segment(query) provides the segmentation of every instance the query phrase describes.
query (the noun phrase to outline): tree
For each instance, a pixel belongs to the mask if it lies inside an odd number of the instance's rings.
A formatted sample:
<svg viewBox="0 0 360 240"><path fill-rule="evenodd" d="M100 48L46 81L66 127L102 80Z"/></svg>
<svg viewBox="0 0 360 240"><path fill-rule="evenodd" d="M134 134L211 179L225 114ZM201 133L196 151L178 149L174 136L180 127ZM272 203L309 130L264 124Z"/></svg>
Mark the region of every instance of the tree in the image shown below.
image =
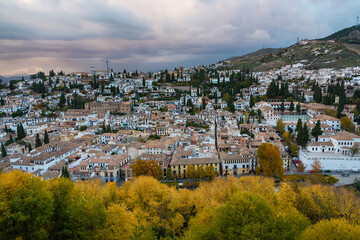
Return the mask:
<svg viewBox="0 0 360 240"><path fill-rule="evenodd" d="M300 161L298 164L297 162L298 166L296 168L299 173L303 173L305 169L305 168L304 164Z"/></svg>
<svg viewBox="0 0 360 240"><path fill-rule="evenodd" d="M11 133L9 139L9 144L14 143L14 141Z"/></svg>
<svg viewBox="0 0 360 240"><path fill-rule="evenodd" d="M291 142L293 136L292 135L289 131L285 131L283 135L282 136L284 140L284 143L287 145L289 145Z"/></svg>
<svg viewBox="0 0 360 240"><path fill-rule="evenodd" d="M308 129L306 123L305 123L302 129L298 132L296 140L297 144L302 146L306 146L307 142L308 144L309 138L309 134Z"/></svg>
<svg viewBox="0 0 360 240"><path fill-rule="evenodd" d="M39 134L36 134L35 145L36 148L40 147L41 145L42 147L42 142L40 138Z"/></svg>
<svg viewBox="0 0 360 240"><path fill-rule="evenodd" d="M132 239L132 235L138 224L135 213L127 210L126 206L118 204L112 204L107 208L106 213L106 220L101 230L99 238L106 240Z"/></svg>
<svg viewBox="0 0 360 240"><path fill-rule="evenodd" d="M1 149L2 157L6 157L7 155L7 153L4 145L2 142Z"/></svg>
<svg viewBox="0 0 360 240"><path fill-rule="evenodd" d="M289 145L290 151L290 153L292 157L296 157L298 156L299 146L295 143L291 142Z"/></svg>
<svg viewBox="0 0 360 240"><path fill-rule="evenodd" d="M295 131L298 133L302 130L302 121L300 117L297 122L297 123Z"/></svg>
<svg viewBox="0 0 360 240"><path fill-rule="evenodd" d="M47 131L48 130L45 130L44 137L44 144L48 144L49 142L49 137Z"/></svg>
<svg viewBox="0 0 360 240"><path fill-rule="evenodd" d="M31 152L32 151L32 147L30 142L28 142L28 151Z"/></svg>
<svg viewBox="0 0 360 240"><path fill-rule="evenodd" d="M285 130L285 126L281 118L277 121L277 130L282 134L284 134Z"/></svg>
<svg viewBox="0 0 360 240"><path fill-rule="evenodd" d="M299 102L296 106L296 110L299 115L301 111L301 107Z"/></svg>
<svg viewBox="0 0 360 240"><path fill-rule="evenodd" d="M211 179L215 178L216 177L216 173L213 166L212 165L208 165L205 167L206 177L207 177Z"/></svg>
<svg viewBox="0 0 360 240"><path fill-rule="evenodd" d="M206 177L206 172L202 165L201 165L197 167L197 174L200 179L202 179Z"/></svg>
<svg viewBox="0 0 360 240"><path fill-rule="evenodd" d="M340 117L341 126L344 130L350 132L354 132L355 128L355 126L352 121L349 117L342 117L341 119Z"/></svg>
<svg viewBox="0 0 360 240"><path fill-rule="evenodd" d="M202 98L202 109L206 109L206 103L205 98Z"/></svg>
<svg viewBox="0 0 360 240"><path fill-rule="evenodd" d="M311 132L311 133L316 139L317 142L318 140L318 136L322 135L321 125L320 120L318 120Z"/></svg>
<svg viewBox="0 0 360 240"><path fill-rule="evenodd" d="M167 170L166 175L166 179L169 180L173 180L173 176L171 168L172 167L168 167Z"/></svg>
<svg viewBox="0 0 360 240"><path fill-rule="evenodd" d="M86 127L88 126L84 125L80 127L79 130L80 131L84 131L88 128Z"/></svg>
<svg viewBox="0 0 360 240"><path fill-rule="evenodd" d="M33 175L16 170L5 174L0 174L0 201L1 205L0 230L0 239L42 239L44 240L49 238L49 232L52 226L51 219L54 210L53 203L53 197L48 187L48 182L44 181L40 178Z"/></svg>
<svg viewBox="0 0 360 240"><path fill-rule="evenodd" d="M61 93L60 99L58 104L59 108L61 108L62 109L65 105L66 101L64 93Z"/></svg>
<svg viewBox="0 0 360 240"><path fill-rule="evenodd" d="M258 160L259 166L255 167L257 168L256 172L265 174L267 176L281 176L283 175L285 171L283 167L283 161L278 146L274 145L270 143L262 143L259 147L257 151Z"/></svg>
<svg viewBox="0 0 360 240"><path fill-rule="evenodd" d="M294 105L293 101L291 101L289 110L290 112L294 111Z"/></svg>
<svg viewBox="0 0 360 240"><path fill-rule="evenodd" d="M321 172L321 164L319 160L317 159L319 158L315 158L315 159L311 165L312 169L312 170L314 173L318 173Z"/></svg>
<svg viewBox="0 0 360 240"><path fill-rule="evenodd" d="M70 175L66 166L63 166L62 169L61 173L61 177L68 178L70 178Z"/></svg>
<svg viewBox="0 0 360 240"><path fill-rule="evenodd" d="M352 157L358 153L359 153L359 148L358 147L354 145L354 147L353 145L350 149L350 151L352 155Z"/></svg>
<svg viewBox="0 0 360 240"><path fill-rule="evenodd" d="M302 236L298 239L317 240L323 239L330 240L340 240L345 239L354 240L359 238L360 234L360 226L356 224L350 224L347 220L343 219L324 219L314 225L309 226L301 235Z"/></svg>
<svg viewBox="0 0 360 240"><path fill-rule="evenodd" d="M251 93L250 97L250 101L249 104L250 108L254 107L255 103L255 101L253 96Z"/></svg>
<svg viewBox="0 0 360 240"><path fill-rule="evenodd" d="M136 176L150 176L155 178L158 179L162 178L162 171L161 167L156 161L152 160L147 161L139 159L134 163L130 165L133 171Z"/></svg>
<svg viewBox="0 0 360 240"><path fill-rule="evenodd" d="M193 179L195 179L197 176L197 172L194 166L192 165L188 165L186 169L186 173L185 174L186 178Z"/></svg>
<svg viewBox="0 0 360 240"><path fill-rule="evenodd" d="M17 140L20 140L26 137L26 134L22 124L21 123L17 125Z"/></svg>
<svg viewBox="0 0 360 240"><path fill-rule="evenodd" d="M280 108L280 111L283 112L285 111L284 100L282 100Z"/></svg>

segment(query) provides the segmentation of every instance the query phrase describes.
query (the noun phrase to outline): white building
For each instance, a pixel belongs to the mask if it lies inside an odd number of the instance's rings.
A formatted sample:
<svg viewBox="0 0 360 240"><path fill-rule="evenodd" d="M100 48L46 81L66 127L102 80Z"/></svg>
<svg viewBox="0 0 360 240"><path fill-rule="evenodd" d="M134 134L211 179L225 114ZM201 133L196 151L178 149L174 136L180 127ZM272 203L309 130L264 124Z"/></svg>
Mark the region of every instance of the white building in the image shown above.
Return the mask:
<svg viewBox="0 0 360 240"><path fill-rule="evenodd" d="M299 158L302 162L307 170L311 170L313 164L315 160L319 161L321 165L323 170L350 170L356 168L360 168L360 154L358 153L354 155L351 153L351 149L353 146L360 147L360 137L354 134L344 131L336 133L335 135L325 135L319 136L318 142L313 142L309 143L307 147L299 151Z"/></svg>

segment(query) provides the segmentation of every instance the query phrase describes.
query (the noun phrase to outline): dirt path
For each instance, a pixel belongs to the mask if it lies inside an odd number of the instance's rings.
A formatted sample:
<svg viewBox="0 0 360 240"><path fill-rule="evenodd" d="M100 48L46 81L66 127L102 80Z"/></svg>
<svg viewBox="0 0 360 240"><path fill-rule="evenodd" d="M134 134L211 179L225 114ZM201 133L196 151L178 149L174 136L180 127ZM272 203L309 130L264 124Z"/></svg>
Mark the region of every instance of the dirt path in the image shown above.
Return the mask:
<svg viewBox="0 0 360 240"><path fill-rule="evenodd" d="M346 48L358 54L359 56L360 54L360 49L359 49L354 46L352 46L348 44L344 44Z"/></svg>

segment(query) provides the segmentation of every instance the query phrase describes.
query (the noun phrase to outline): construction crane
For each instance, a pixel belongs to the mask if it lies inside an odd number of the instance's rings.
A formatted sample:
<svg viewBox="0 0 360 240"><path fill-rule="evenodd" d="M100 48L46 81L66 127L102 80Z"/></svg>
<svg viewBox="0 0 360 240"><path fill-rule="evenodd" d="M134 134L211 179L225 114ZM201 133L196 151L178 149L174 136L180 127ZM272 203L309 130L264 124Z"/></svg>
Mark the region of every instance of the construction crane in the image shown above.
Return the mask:
<svg viewBox="0 0 360 240"><path fill-rule="evenodd" d="M109 63L110 61L106 58L104 59L103 59L100 61L106 62L107 70L107 78L111 77L109 75Z"/></svg>

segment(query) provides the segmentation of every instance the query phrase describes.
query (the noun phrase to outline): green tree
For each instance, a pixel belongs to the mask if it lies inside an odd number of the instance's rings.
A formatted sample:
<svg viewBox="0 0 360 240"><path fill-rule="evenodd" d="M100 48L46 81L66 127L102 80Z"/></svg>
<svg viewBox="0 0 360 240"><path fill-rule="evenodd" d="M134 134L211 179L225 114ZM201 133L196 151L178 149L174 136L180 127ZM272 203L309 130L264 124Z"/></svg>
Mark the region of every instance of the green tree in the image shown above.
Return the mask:
<svg viewBox="0 0 360 240"><path fill-rule="evenodd" d="M70 175L66 166L63 166L62 169L61 173L61 177L68 178L70 178Z"/></svg>
<svg viewBox="0 0 360 240"><path fill-rule="evenodd" d="M7 155L7 153L4 145L2 142L1 147L1 149L2 157L6 157Z"/></svg>
<svg viewBox="0 0 360 240"><path fill-rule="evenodd" d="M296 110L299 115L301 111L301 107L299 102L296 106Z"/></svg>
<svg viewBox="0 0 360 240"><path fill-rule="evenodd" d="M36 148L40 147L41 145L42 147L42 142L40 138L39 134L36 134L35 145Z"/></svg>
<svg viewBox="0 0 360 240"><path fill-rule="evenodd" d="M291 101L289 111L292 112L294 111L294 105L293 101Z"/></svg>
<svg viewBox="0 0 360 240"><path fill-rule="evenodd" d="M84 125L80 127L79 130L80 131L85 131L87 128L88 127Z"/></svg>
<svg viewBox="0 0 360 240"><path fill-rule="evenodd" d="M48 144L49 142L49 137L47 131L48 130L45 130L44 137L44 144Z"/></svg>
<svg viewBox="0 0 360 240"><path fill-rule="evenodd" d="M14 141L12 135L13 134L10 134L9 141L8 140L9 144L14 143Z"/></svg>
<svg viewBox="0 0 360 240"><path fill-rule="evenodd" d="M66 101L64 93L61 93L60 99L58 105L58 107L62 109L65 105Z"/></svg>
<svg viewBox="0 0 360 240"><path fill-rule="evenodd" d="M250 97L250 101L249 104L250 108L254 107L255 103L255 101L253 96L251 93Z"/></svg>
<svg viewBox="0 0 360 240"><path fill-rule="evenodd" d="M32 147L30 142L28 142L28 151L31 152L32 151Z"/></svg>
<svg viewBox="0 0 360 240"><path fill-rule="evenodd" d="M270 143L262 143L259 147L257 151L258 162L258 166L256 168L256 172L265 174L267 176L281 176L283 175L285 171L283 167L283 161L278 146L274 145Z"/></svg>
<svg viewBox="0 0 360 240"><path fill-rule="evenodd" d="M323 133L321 129L321 124L319 119L315 125L316 126L312 129L311 134L316 138L316 142L318 140L318 136L322 135L322 133Z"/></svg>
<svg viewBox="0 0 360 240"><path fill-rule="evenodd" d="M173 176L171 168L172 167L168 167L167 170L166 175L166 179L169 180L173 180Z"/></svg>
<svg viewBox="0 0 360 240"><path fill-rule="evenodd" d="M283 112L285 111L284 100L282 100L280 108L280 111Z"/></svg>
<svg viewBox="0 0 360 240"><path fill-rule="evenodd" d="M301 132L302 128L302 121L300 117L297 122L296 129L294 130L298 133Z"/></svg>

